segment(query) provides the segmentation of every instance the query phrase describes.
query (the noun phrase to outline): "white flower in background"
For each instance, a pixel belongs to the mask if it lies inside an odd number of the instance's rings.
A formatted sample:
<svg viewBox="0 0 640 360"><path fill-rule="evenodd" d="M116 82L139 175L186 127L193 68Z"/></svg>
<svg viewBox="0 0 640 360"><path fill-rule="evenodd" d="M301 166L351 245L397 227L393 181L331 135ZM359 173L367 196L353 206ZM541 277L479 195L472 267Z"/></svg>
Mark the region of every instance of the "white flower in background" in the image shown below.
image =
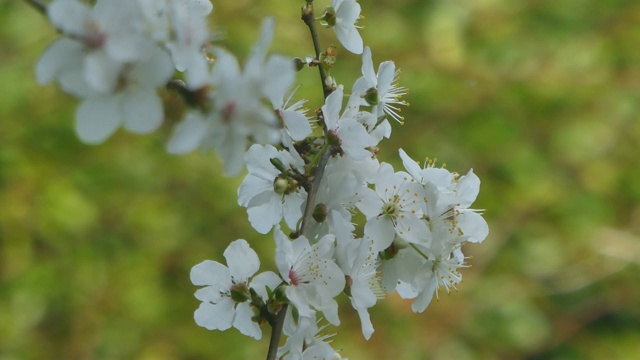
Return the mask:
<svg viewBox="0 0 640 360"><path fill-rule="evenodd" d="M341 117L340 112L342 108L343 90L341 85L326 98L325 103L322 107L322 111L327 130L331 141L337 142L347 155L356 160L363 160L373 155L367 148L375 146L377 142L358 121L347 114Z"/></svg>
<svg viewBox="0 0 640 360"><path fill-rule="evenodd" d="M96 95L86 99L77 109L75 129L81 141L90 144L96 144L101 143L109 137L121 126L131 132L139 134L147 134L157 129L161 124L164 117L162 101L156 92L156 88L165 84L170 78L172 71L172 65L168 54L158 47L154 47L152 56L146 60L137 62L124 68L120 76L120 86L113 94Z"/></svg>
<svg viewBox="0 0 640 360"><path fill-rule="evenodd" d="M111 93L118 87L122 70L125 65L144 60L151 61L149 58L155 55L154 44L147 36L139 5L136 1L120 0L98 1L93 9L81 2L76 0L55 0L48 7L48 15L53 25L68 37L55 42L46 50L35 69L39 83L46 83L54 79L59 80L64 90L82 98L87 87L97 93ZM76 44L71 45L70 41Z"/></svg>
<svg viewBox="0 0 640 360"><path fill-rule="evenodd" d="M315 317L315 311L321 311L326 319L335 326L340 324L337 311L338 305L334 298L344 290L345 282L344 275L332 258L334 250L335 239L333 235L327 235L319 239L315 244L311 245L306 237L301 236L291 242L277 226L274 236L276 243L276 262L281 276L289 286L286 287L285 293L292 305L296 307L301 317Z"/></svg>
<svg viewBox="0 0 640 360"><path fill-rule="evenodd" d="M192 89L200 88L208 82L209 70L208 61L202 50L209 37L206 18L213 8L209 0L139 0L142 8L150 35L154 40L163 44L171 53L175 68L179 71L186 72L186 82L188 87Z"/></svg>
<svg viewBox="0 0 640 360"><path fill-rule="evenodd" d="M313 238L317 236L320 237L329 234L334 234L337 239L349 239L353 237L352 233L355 228L351 221L352 216L350 210L356 201L355 194L361 187L357 182L355 177L352 173L346 172L336 172L332 171L336 167L327 167L318 189L312 222L309 227L309 237Z"/></svg>
<svg viewBox="0 0 640 360"><path fill-rule="evenodd" d="M338 242L336 250L336 256L338 264L346 276L346 292L350 297L352 305L358 313L360 318L363 335L368 340L374 332L374 329L369 316L368 309L374 306L377 301L377 297L376 293L380 294L382 291L382 285L379 280L377 270L379 264L377 256L378 252L374 248L372 239L347 239Z"/></svg>
<svg viewBox="0 0 640 360"><path fill-rule="evenodd" d="M349 51L356 54L361 54L363 51L363 41L357 29L359 28L354 24L360 18L361 6L354 0L332 0L332 6L335 12L335 15L333 27L336 33L336 35L341 44Z"/></svg>
<svg viewBox="0 0 640 360"><path fill-rule="evenodd" d="M215 50L217 57L212 73L210 86L214 89L210 94L213 109L211 113L201 117L192 117L178 127L168 145L168 152L177 154L191 151L198 147L205 148L214 148L223 161L226 175L236 175L243 168L243 156L250 143L267 144L275 144L281 141L281 125L273 111L264 104L269 91L283 92L291 86L295 77L295 72L292 62L278 56L272 56L264 63L264 55L273 31L273 21L266 20L262 29L261 39L256 46L243 72L234 56L221 48Z"/></svg>
<svg viewBox="0 0 640 360"><path fill-rule="evenodd" d="M374 69L371 54L369 47L365 47L363 52L362 61L362 72L363 76L356 81L352 89L352 96L358 96L362 97L361 105L369 106L373 106L372 113L378 118L383 117L385 114L402 124L404 122L403 117L399 115L399 105L408 105L405 101L400 100L400 97L406 94L405 88L396 85L397 78L400 72L395 69L394 61L386 61L380 64L376 75Z"/></svg>
<svg viewBox="0 0 640 360"><path fill-rule="evenodd" d="M258 271L260 264L258 256L245 240L240 239L231 243L223 253L229 267L214 261L207 260L193 267L190 276L193 284L199 286L206 286L195 293L195 297L202 302L200 306L195 312L194 317L197 324L210 330L227 330L232 326L236 328L243 334L257 339L261 338L262 334L259 325L251 319L254 314L250 304L249 279Z"/></svg>
<svg viewBox="0 0 640 360"><path fill-rule="evenodd" d="M330 346L331 338L336 334L324 335L319 335L327 326L319 327L315 317L298 317L298 321L295 321L291 307L289 307L283 328L283 332L287 337L285 344L278 349L277 355L278 359L289 360L312 360L325 359L336 360L341 359L340 355Z"/></svg>
<svg viewBox="0 0 640 360"><path fill-rule="evenodd" d="M404 172L395 172L390 164L381 164L374 182L375 191L366 187L359 193L360 198L356 204L358 208L366 217L365 234L375 240L375 249L381 251L390 246L396 235L410 242L421 243L423 234L427 231L426 225L421 219L424 200L424 191L421 185Z"/></svg>
<svg viewBox="0 0 640 360"><path fill-rule="evenodd" d="M286 151L278 151L274 146L254 144L245 154L245 158L248 174L238 189L238 204L247 208L249 219L253 228L261 234L266 234L284 218L289 228L295 228L298 221L302 216L302 207L307 197L307 193L296 180L290 176L294 171L303 172L304 162L298 162ZM272 158L280 163L283 168L292 172L283 175L280 170L273 165Z"/></svg>
<svg viewBox="0 0 640 360"><path fill-rule="evenodd" d="M154 89L167 83L173 71L168 54L153 43L145 34L141 12L137 2L120 0L108 1L98 1L95 7L91 8L76 0L56 0L49 5L48 14L51 21L66 36L55 42L45 51L36 68L37 79L42 83L56 79L64 90L85 100L78 108L76 114L76 131L81 141L91 144L102 143L121 126L134 133L145 134L155 130L163 121L163 107Z"/></svg>
<svg viewBox="0 0 640 360"><path fill-rule="evenodd" d="M423 312L428 306L432 300L434 295L438 298L440 286L448 293L462 280L462 276L459 272L459 268L466 268L465 258L460 249L460 245L454 246L439 244L441 245L428 248L417 246L421 253L419 254L411 248L403 249L399 254L405 254L383 264L385 274L393 274L399 278L395 289L403 299L414 299L411 309L415 312Z"/></svg>
<svg viewBox="0 0 640 360"><path fill-rule="evenodd" d="M429 224L429 241L436 239L440 241L450 241L458 243L465 242L482 242L488 235L488 225L477 209L469 209L479 193L480 179L470 170L466 175L462 177L443 168L436 168L433 161L422 168L400 148L399 153L405 167L415 180L422 184L426 192L427 201L424 208L424 215Z"/></svg>

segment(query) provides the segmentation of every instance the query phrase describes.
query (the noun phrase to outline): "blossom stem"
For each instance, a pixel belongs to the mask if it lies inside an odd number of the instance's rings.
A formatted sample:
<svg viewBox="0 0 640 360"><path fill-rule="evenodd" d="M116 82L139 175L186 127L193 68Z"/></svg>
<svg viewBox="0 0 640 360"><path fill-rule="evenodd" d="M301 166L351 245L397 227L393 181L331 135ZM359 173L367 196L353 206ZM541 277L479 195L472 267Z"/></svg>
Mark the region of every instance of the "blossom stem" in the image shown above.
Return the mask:
<svg viewBox="0 0 640 360"><path fill-rule="evenodd" d="M419 249L418 249L416 245L412 243L410 243L410 246L417 252L425 259L427 260L430 258L425 254Z"/></svg>
<svg viewBox="0 0 640 360"><path fill-rule="evenodd" d="M312 218L315 200L324 171L331 154L326 144L319 153L321 156L318 162L315 157L313 163L317 162L313 176L313 180L308 194L301 225L298 234L304 235ZM267 360L275 360L286 315L287 305L286 303L278 313L272 326L272 330L267 358ZM302 7L302 13L301 18L308 27L310 31L316 56L319 61L321 51L319 38L315 24L313 8L313 0L306 0L306 5ZM323 95L325 99L331 94L332 89L326 85L327 74L325 69L320 63L318 67L323 91Z"/></svg>
<svg viewBox="0 0 640 360"><path fill-rule="evenodd" d="M301 19L309 28L313 42L317 61L320 61L320 57L321 51L319 38L315 22L313 7L313 0L307 0L307 5L303 6ZM320 76L322 85L324 98L326 98L332 92L331 88L327 86L326 82L327 76L326 71L321 62L318 66Z"/></svg>
<svg viewBox="0 0 640 360"><path fill-rule="evenodd" d="M47 12L47 6L38 0L27 0L25 1L37 10L42 14L46 16Z"/></svg>
<svg viewBox="0 0 640 360"><path fill-rule="evenodd" d="M301 234L305 234L307 230L309 222L312 218L313 212L315 205L315 200L324 171L329 158L332 152L327 150L328 149L326 146L322 148L324 150L317 166L316 167L312 183L310 192L308 194L306 203L302 222L299 233Z"/></svg>
<svg viewBox="0 0 640 360"><path fill-rule="evenodd" d="M266 360L275 360L276 358L283 327L287 311L288 304L285 303L281 308L277 315L273 324L272 325L272 330L268 352Z"/></svg>

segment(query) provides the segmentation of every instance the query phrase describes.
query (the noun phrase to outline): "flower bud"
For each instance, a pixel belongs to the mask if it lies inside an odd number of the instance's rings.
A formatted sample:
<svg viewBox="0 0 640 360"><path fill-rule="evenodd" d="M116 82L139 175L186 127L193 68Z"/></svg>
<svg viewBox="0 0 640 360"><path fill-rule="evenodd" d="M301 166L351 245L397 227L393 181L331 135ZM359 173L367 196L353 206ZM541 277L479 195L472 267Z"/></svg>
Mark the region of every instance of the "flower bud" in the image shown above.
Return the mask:
<svg viewBox="0 0 640 360"><path fill-rule="evenodd" d="M315 206L315 207L312 214L313 219L318 223L322 223L326 220L328 212L328 208L325 204L321 203L320 203Z"/></svg>
<svg viewBox="0 0 640 360"><path fill-rule="evenodd" d="M289 187L289 182L287 179L278 177L274 182L273 189L274 187L274 192L280 195L285 195Z"/></svg>
<svg viewBox="0 0 640 360"><path fill-rule="evenodd" d="M307 62L302 59L302 58L297 57L293 59L294 65L297 71L299 71L306 67L308 65Z"/></svg>
<svg viewBox="0 0 640 360"><path fill-rule="evenodd" d="M336 48L335 46L328 46L325 51L321 54L320 58L323 65L327 68L331 68L335 63L337 59L337 55Z"/></svg>

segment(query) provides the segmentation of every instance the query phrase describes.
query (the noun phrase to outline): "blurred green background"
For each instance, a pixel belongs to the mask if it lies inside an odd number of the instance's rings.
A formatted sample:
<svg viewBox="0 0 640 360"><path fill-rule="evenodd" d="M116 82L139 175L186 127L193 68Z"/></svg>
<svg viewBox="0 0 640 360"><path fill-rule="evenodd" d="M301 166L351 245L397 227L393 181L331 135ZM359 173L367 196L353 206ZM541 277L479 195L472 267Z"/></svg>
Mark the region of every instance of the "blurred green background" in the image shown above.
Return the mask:
<svg viewBox="0 0 640 360"><path fill-rule="evenodd" d="M401 84L410 88L405 126L395 126L392 138L381 146L381 158L400 167L396 148L403 147L413 158L435 157L462 174L472 167L483 183L475 208L483 208L492 232L483 245L467 246L465 253L473 256L458 292L443 296L422 314L412 314L410 303L391 296L371 311L376 332L368 343L362 338L358 318L346 299L341 299L341 325L333 345L351 359L640 359L640 3L636 0L585 1L431 0L362 1L365 44L371 46L375 64L392 58L402 70ZM273 269L273 239L251 231L244 210L236 205L235 191L242 178L222 178L218 160L213 154L167 155L162 148L172 126L169 122L153 136L139 137L121 131L101 146L86 146L77 141L72 126L76 102L53 85L42 87L35 83L33 70L39 55L57 35L44 18L21 1L0 2L0 355L0 359L264 359L270 329L259 343L234 331L212 332L196 326L191 315L198 305L189 280L189 268L207 258L223 262L222 251L233 239L246 238L264 257L262 269ZM307 30L298 19L300 2L218 1L210 24L225 33L223 44L244 55L257 38L259 20L268 15L277 17L277 34L272 49L296 57L312 53ZM359 73L360 59L338 47L340 71L333 75L348 88ZM321 105L316 72L301 73L301 96L312 97L311 109ZM321 30L326 44L337 43L331 31Z"/></svg>

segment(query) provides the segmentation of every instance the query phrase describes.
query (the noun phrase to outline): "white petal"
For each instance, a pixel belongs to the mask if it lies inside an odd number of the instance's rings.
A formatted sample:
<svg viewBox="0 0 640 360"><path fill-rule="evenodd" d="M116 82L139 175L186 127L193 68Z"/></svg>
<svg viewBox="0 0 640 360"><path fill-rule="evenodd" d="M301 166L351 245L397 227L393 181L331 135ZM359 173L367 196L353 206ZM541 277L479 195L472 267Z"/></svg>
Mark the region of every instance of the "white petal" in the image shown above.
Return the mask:
<svg viewBox="0 0 640 360"><path fill-rule="evenodd" d="M389 90L395 76L395 65L393 61L386 61L380 64L377 76L379 96L384 96Z"/></svg>
<svg viewBox="0 0 640 360"><path fill-rule="evenodd" d="M98 144L103 142L115 132L122 122L119 112L119 101L117 97L111 96L85 101L77 108L76 117L75 129L78 136L82 142L89 144Z"/></svg>
<svg viewBox="0 0 640 360"><path fill-rule="evenodd" d="M266 301L268 297L268 294L266 289L267 287L273 291L276 287L282 283L282 279L275 273L271 271L267 271L259 274L254 277L251 282L251 286L261 298Z"/></svg>
<svg viewBox="0 0 640 360"><path fill-rule="evenodd" d="M375 86L376 78L376 73L375 75L372 59L371 51L369 47L365 47L362 54L362 66L361 70L364 77L369 83L370 81L370 86Z"/></svg>
<svg viewBox="0 0 640 360"><path fill-rule="evenodd" d="M123 94L122 105L122 112L124 127L131 132L139 134L147 134L155 130L161 125L163 118L163 111L162 102L154 90L139 89L135 91L128 91Z"/></svg>
<svg viewBox="0 0 640 360"><path fill-rule="evenodd" d="M474 243L479 243L483 241L487 237L489 232L489 228L487 222L481 215L474 211L466 211L456 217L457 222L458 220L458 225L467 241Z"/></svg>
<svg viewBox="0 0 640 360"><path fill-rule="evenodd" d="M282 202L277 194L274 193L269 197L269 201L259 206L251 207L247 209L248 216L252 227L261 234L266 234L271 230L273 226L279 223L282 219Z"/></svg>
<svg viewBox="0 0 640 360"><path fill-rule="evenodd" d="M144 88L154 88L165 85L170 79L173 72L173 67L170 55L159 47L154 46L150 52L149 58L145 61L135 63L128 75L135 82L140 86Z"/></svg>
<svg viewBox="0 0 640 360"><path fill-rule="evenodd" d="M424 243L427 239L425 235L428 231L427 225L420 219L418 217L411 214L406 214L403 218L397 219L396 228L396 233L402 238L410 242L419 244Z"/></svg>
<svg viewBox="0 0 640 360"><path fill-rule="evenodd" d="M457 191L456 195L460 198L460 206L467 207L471 205L476 199L479 192L480 184L480 180L471 168L466 175L461 177L458 182L457 187Z"/></svg>
<svg viewBox="0 0 640 360"><path fill-rule="evenodd" d="M412 304L412 310L417 313L422 312L426 309L432 300L434 295L437 284L438 283L434 282L426 289L417 296Z"/></svg>
<svg viewBox="0 0 640 360"><path fill-rule="evenodd" d="M374 247L376 251L382 251L389 247L393 241L395 236L395 231L392 222L384 217L379 218L381 219L373 218L368 220L365 226L364 230L366 235L371 238L374 242Z"/></svg>
<svg viewBox="0 0 640 360"><path fill-rule="evenodd" d="M194 318L197 324L210 330L227 330L232 326L233 318L235 313L233 307L234 301L229 298L224 298L223 301L216 304L212 304L204 301L194 313Z"/></svg>
<svg viewBox="0 0 640 360"><path fill-rule="evenodd" d="M292 139L296 141L300 141L304 139L311 134L312 130L311 126L307 118L299 112L291 110L283 110L283 120L288 131Z"/></svg>
<svg viewBox="0 0 640 360"><path fill-rule="evenodd" d="M192 267L190 274L190 279L193 284L198 286L209 285L223 284L231 286L231 275L229 269L225 266L218 262L209 260L206 260Z"/></svg>
<svg viewBox="0 0 640 360"><path fill-rule="evenodd" d="M244 302L237 305L236 310L236 314L235 318L233 322L233 326L237 329L243 334L251 337L257 340L261 339L262 335L260 327L257 323L252 320L254 313L250 306L248 302Z"/></svg>
<svg viewBox="0 0 640 360"><path fill-rule="evenodd" d="M88 84L98 92L108 93L114 90L119 79L121 67L121 63L117 62L109 57L105 51L95 51L86 55L84 63L84 75Z"/></svg>
<svg viewBox="0 0 640 360"><path fill-rule="evenodd" d="M88 6L76 0L57 0L59 1L54 1L47 7L47 13L53 25L57 28L68 34L82 37L86 32L85 26L88 21L90 21L90 10Z"/></svg>
<svg viewBox="0 0 640 360"><path fill-rule="evenodd" d="M298 221L302 216L303 212L302 209L302 205L306 200L306 192L304 189L300 189L298 194L293 194L286 196L282 211L286 223L290 228L294 229Z"/></svg>
<svg viewBox="0 0 640 360"><path fill-rule="evenodd" d="M224 256L230 269L230 273L235 282L244 282L258 271L260 264L259 258L255 251L251 248L246 240L242 239L238 239L230 244L224 252Z"/></svg>
<svg viewBox="0 0 640 360"><path fill-rule="evenodd" d="M338 125L339 115L342 105L343 91L341 87L339 87L327 97L325 101L325 105L321 107L324 117L325 124L327 125L327 129L331 130L335 130Z"/></svg>
<svg viewBox="0 0 640 360"><path fill-rule="evenodd" d="M367 309L365 308L359 308L357 310L361 323L361 327L363 335L367 341L368 340L369 340L372 334L374 333L374 329Z"/></svg>
<svg viewBox="0 0 640 360"><path fill-rule="evenodd" d="M167 152L173 154L183 154L192 151L200 146L207 130L207 122L198 114L191 112L186 115L184 120L175 128L174 133L167 145Z"/></svg>
<svg viewBox="0 0 640 360"><path fill-rule="evenodd" d="M41 84L45 84L49 82L63 71L77 70L81 67L83 54L83 47L79 42L66 38L61 38L50 45L44 52L40 58L36 66L36 75L37 81Z"/></svg>

